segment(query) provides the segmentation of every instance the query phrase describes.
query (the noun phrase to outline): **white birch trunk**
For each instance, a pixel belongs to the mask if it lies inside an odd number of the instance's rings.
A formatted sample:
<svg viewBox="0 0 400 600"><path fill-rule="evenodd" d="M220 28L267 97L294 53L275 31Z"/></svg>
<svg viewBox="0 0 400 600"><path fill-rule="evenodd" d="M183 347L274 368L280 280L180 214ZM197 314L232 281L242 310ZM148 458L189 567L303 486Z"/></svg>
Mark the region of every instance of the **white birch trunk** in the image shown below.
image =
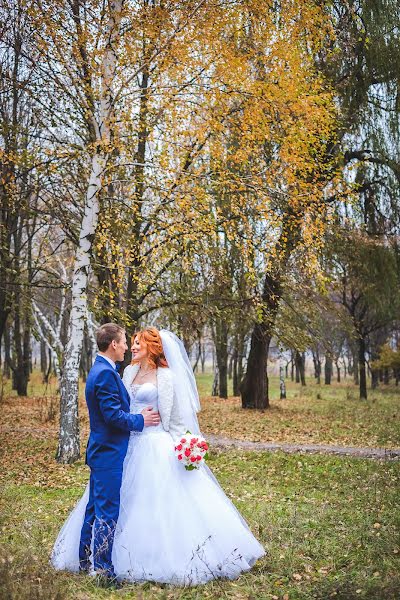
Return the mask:
<svg viewBox="0 0 400 600"><path fill-rule="evenodd" d="M37 333L50 351L51 353L51 358L53 362L58 384L58 387L60 387L61 375L60 363L59 356L54 346L50 341L43 328L43 324L45 327L48 321L33 302L33 316ZM42 323L39 321L42 320Z"/></svg>
<svg viewBox="0 0 400 600"><path fill-rule="evenodd" d="M98 221L99 207L99 194L102 184L102 178L107 161L107 150L98 145L99 150L93 155L84 213L79 238L79 245L76 252L72 284L72 300L67 345L65 351L61 387L59 443L57 453L57 461L64 463L71 463L78 459L80 454L78 402L79 367L82 349L84 328L87 311L87 291L92 245ZM105 147L110 138L109 127L113 109L112 87L116 62L115 48L118 40L122 1L109 2L109 20L105 38L106 42L101 68L100 85L101 89L98 118L93 117L98 142L102 142Z"/></svg>
<svg viewBox="0 0 400 600"><path fill-rule="evenodd" d="M92 315L88 309L87 314L87 320L88 332L91 345L92 353L92 362L95 359L97 352L96 332L97 326L94 321Z"/></svg>
<svg viewBox="0 0 400 600"><path fill-rule="evenodd" d="M105 164L105 158L95 154L92 160L90 179L86 196L86 204L79 237L79 245L76 252L72 284L71 309L68 332L68 339L64 354L63 372L61 381L60 392L61 393L59 443L57 454L57 461L70 464L79 458L80 450L78 410L78 397L79 369L87 307L87 289L90 264L92 241L98 221L99 207L98 195L101 188L101 178Z"/></svg>
<svg viewBox="0 0 400 600"><path fill-rule="evenodd" d="M37 332L40 337L44 342L50 351L58 384L58 389L60 389L61 379L61 364L64 348L61 338L61 329L66 300L66 287L68 283L68 279L66 270L60 258L56 256L61 273L55 272L55 275L60 279L63 284L61 291L61 302L57 322L54 327L44 313L40 309L34 300L32 300L33 315ZM51 241L50 246L52 247Z"/></svg>

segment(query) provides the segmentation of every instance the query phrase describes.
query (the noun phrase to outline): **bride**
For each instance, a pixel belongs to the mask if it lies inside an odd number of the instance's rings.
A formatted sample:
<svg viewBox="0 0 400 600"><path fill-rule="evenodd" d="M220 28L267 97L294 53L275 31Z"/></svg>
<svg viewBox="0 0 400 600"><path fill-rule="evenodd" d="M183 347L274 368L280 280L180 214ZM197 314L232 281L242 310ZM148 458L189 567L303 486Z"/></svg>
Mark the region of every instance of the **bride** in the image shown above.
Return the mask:
<svg viewBox="0 0 400 600"><path fill-rule="evenodd" d="M220 577L233 579L243 571L249 570L256 560L264 554L264 549L252 534L243 518L225 494L206 465L188 472L175 456L174 440L189 430L193 434L200 433L197 417L200 405L192 369L182 342L170 332L149 327L135 334L132 339L132 364L124 370L123 380L131 399L130 412L137 413L149 405L160 413L161 422L159 426L145 427L141 433L131 432L127 453L124 461L120 500L120 511L114 539L112 559L117 579L137 582L153 581L178 585L196 585ZM79 571L78 545L88 494L87 489L60 532L53 550L52 563L58 569Z"/></svg>

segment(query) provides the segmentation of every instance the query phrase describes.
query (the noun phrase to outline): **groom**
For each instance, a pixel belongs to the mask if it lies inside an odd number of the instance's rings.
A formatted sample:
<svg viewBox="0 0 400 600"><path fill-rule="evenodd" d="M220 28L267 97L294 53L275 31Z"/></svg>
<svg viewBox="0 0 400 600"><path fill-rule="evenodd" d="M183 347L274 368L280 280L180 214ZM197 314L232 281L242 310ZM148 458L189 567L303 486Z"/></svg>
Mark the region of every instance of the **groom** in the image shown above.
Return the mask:
<svg viewBox="0 0 400 600"><path fill-rule="evenodd" d="M80 570L89 571L93 526L93 562L95 572L111 581L116 578L112 562L112 551L115 529L119 514L120 502L120 491L124 458L127 451L130 431L142 431L144 426L159 425L160 415L151 408L146 408L139 414L129 414L130 400L129 395L116 369L116 361L124 361L124 355L128 348L124 328L112 323L106 323L97 330L96 339L99 352L87 378L85 395L89 413L90 425L90 433L86 453L86 463L90 468L90 492L81 533L79 552Z"/></svg>

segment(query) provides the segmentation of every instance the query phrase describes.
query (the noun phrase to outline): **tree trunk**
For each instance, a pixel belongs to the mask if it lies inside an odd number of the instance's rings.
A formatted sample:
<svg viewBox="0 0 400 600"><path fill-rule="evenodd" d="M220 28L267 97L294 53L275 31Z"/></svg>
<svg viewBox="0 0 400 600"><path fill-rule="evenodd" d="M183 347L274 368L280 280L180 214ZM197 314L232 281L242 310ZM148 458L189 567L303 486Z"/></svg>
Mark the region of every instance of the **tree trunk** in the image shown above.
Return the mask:
<svg viewBox="0 0 400 600"><path fill-rule="evenodd" d="M146 155L149 133L148 114L149 110L148 106L150 89L149 88L149 81L150 77L148 57L151 53L151 47L146 47L144 42L142 62L143 66L141 73L140 85L141 91L139 101L139 109L137 130L138 132L138 142L135 155L134 180L135 190L134 195L138 210L130 234L131 239L130 242L132 248L135 248L135 256L128 274L127 312L132 323L138 323L138 309L143 300L142 298L138 298L137 292L138 286L138 277L141 271L141 259L140 250L144 241L142 237L142 223L143 219L142 212L145 189L145 169Z"/></svg>
<svg viewBox="0 0 400 600"><path fill-rule="evenodd" d="M226 321L223 319L217 319L215 327L215 344L216 358L219 376L219 398L228 398L228 327Z"/></svg>
<svg viewBox="0 0 400 600"><path fill-rule="evenodd" d="M390 373L388 368L385 368L384 371L384 383L385 385L389 385L390 381Z"/></svg>
<svg viewBox="0 0 400 600"><path fill-rule="evenodd" d="M296 350L295 356L296 368L296 383L299 383L301 381L302 386L306 386L305 375L305 355Z"/></svg>
<svg viewBox="0 0 400 600"><path fill-rule="evenodd" d="M379 354L380 342L381 340L378 338L372 340L370 349L370 353L371 363L379 359ZM371 388L376 389L379 385L379 369L374 368L370 368L371 380ZM382 339L382 343L385 341Z"/></svg>
<svg viewBox="0 0 400 600"><path fill-rule="evenodd" d="M285 370L283 366L281 366L280 369L280 399L286 399L286 394L285 375L284 377Z"/></svg>
<svg viewBox="0 0 400 600"><path fill-rule="evenodd" d="M234 344L233 355L234 359L233 370L233 396L240 396L240 386L243 376L243 369L244 347L245 336L242 331L236 333L234 340Z"/></svg>
<svg viewBox="0 0 400 600"><path fill-rule="evenodd" d="M291 352L291 362L290 360L291 366L291 381L293 382L295 378L295 365L294 354L292 350Z"/></svg>
<svg viewBox="0 0 400 600"><path fill-rule="evenodd" d="M243 331L239 333L238 354L238 361L237 378L238 382L237 395L240 395L240 385L243 379L244 373L244 367L245 351L246 353L245 346L245 341L246 335Z"/></svg>
<svg viewBox="0 0 400 600"><path fill-rule="evenodd" d="M337 382L340 383L341 381L341 370L338 362L336 360L335 364L337 373Z"/></svg>
<svg viewBox="0 0 400 600"><path fill-rule="evenodd" d="M15 356L11 361L11 367L13 371L13 380L18 396L27 396L27 390L30 374L30 360L31 356L30 347L30 319L28 311L23 305L23 300L19 285L17 286L14 295L14 332L13 339Z"/></svg>
<svg viewBox="0 0 400 600"><path fill-rule="evenodd" d="M105 159L99 155L95 155L92 160L92 168L86 198L85 211L80 230L79 243L76 253L72 286L71 310L70 314L68 340L65 350L60 389L61 396L60 403L60 418L59 441L56 457L59 462L66 463L71 463L78 459L80 455L78 408L79 369L87 307L87 286L90 266L91 248L98 220L99 206L99 194L101 187L101 178L105 165Z"/></svg>
<svg viewBox="0 0 400 600"><path fill-rule="evenodd" d="M353 371L354 381L355 385L359 386L359 360L357 351L354 348L353 357Z"/></svg>
<svg viewBox="0 0 400 600"><path fill-rule="evenodd" d="M11 373L10 369L11 361L11 354L10 331L10 327L7 322L4 331L4 338L3 336L4 342L4 376L8 379L10 379Z"/></svg>
<svg viewBox="0 0 400 600"><path fill-rule="evenodd" d="M327 354L325 357L325 385L329 385L331 384L332 370L332 360L331 356Z"/></svg>
<svg viewBox="0 0 400 600"><path fill-rule="evenodd" d="M50 376L52 371L53 361L53 354L51 348L49 348L48 351L48 367L46 372L43 377L43 383L48 384ZM60 374L58 371L57 376L58 382L60 382Z"/></svg>
<svg viewBox="0 0 400 600"><path fill-rule="evenodd" d="M347 353L348 363L348 372L349 376L355 375L354 374L354 370L353 357L353 353L354 352L350 351Z"/></svg>
<svg viewBox="0 0 400 600"><path fill-rule="evenodd" d="M300 371L300 375L301 383L303 387L306 386L305 371L305 354L304 351L301 355L301 362L299 363Z"/></svg>
<svg viewBox="0 0 400 600"><path fill-rule="evenodd" d="M198 371L198 365L200 360L201 352L201 337L199 336L197 341L197 345L196 356L194 364L192 366L193 372L197 373Z"/></svg>
<svg viewBox="0 0 400 600"><path fill-rule="evenodd" d="M232 370L233 390L233 394L234 396L238 396L240 392L239 388L238 373L238 354L237 341L235 336L235 345L233 349L232 360L233 358Z"/></svg>
<svg viewBox="0 0 400 600"><path fill-rule="evenodd" d="M205 344L203 341L201 344L201 353L200 357L201 365L201 373L204 374L205 372L205 367L206 353L206 349Z"/></svg>
<svg viewBox="0 0 400 600"><path fill-rule="evenodd" d="M371 369L371 388L373 389L377 389L379 385L379 370L377 369Z"/></svg>
<svg viewBox="0 0 400 600"><path fill-rule="evenodd" d="M256 324L252 334L246 374L240 388L242 400L242 408L265 409L269 407L267 368L267 361L269 348L271 337L267 336L264 327L260 324Z"/></svg>
<svg viewBox="0 0 400 600"><path fill-rule="evenodd" d="M365 360L366 345L365 338L361 336L359 338L359 352L358 356L359 366L359 383L360 399L367 399L367 389L366 366L366 358Z"/></svg>
<svg viewBox="0 0 400 600"><path fill-rule="evenodd" d="M228 360L228 378L230 381L233 377L233 367L234 359L233 354L231 354Z"/></svg>
<svg viewBox="0 0 400 600"><path fill-rule="evenodd" d="M282 293L282 279L287 262L299 238L300 226L300 215L290 209L283 219L281 234L276 245L276 256L270 270L266 272L261 298L262 303L260 321L255 324L252 333L246 373L240 388L243 408L250 408L265 409L269 407L269 395L267 369L267 364L269 349L274 329L274 325Z"/></svg>
<svg viewBox="0 0 400 600"><path fill-rule="evenodd" d="M12 242L14 233L18 227L19 213L22 208L14 193L18 189L17 180L19 167L18 163L20 154L19 137L22 134L28 138L27 132L22 129L23 125L20 121L22 114L27 109L19 72L23 63L20 55L24 50L17 20L13 23L15 43L11 46L13 57L7 65L7 53L3 54L2 71L2 77L7 76L7 98L3 102L1 115L4 144L1 149L2 155L0 185L0 202L1 206L0 215L0 343L8 326L7 322L13 306L13 284L15 280L13 247Z"/></svg>
<svg viewBox="0 0 400 600"><path fill-rule="evenodd" d="M321 362L318 350L312 352L314 367L314 374L316 381L317 379L317 384L321 384Z"/></svg>
<svg viewBox="0 0 400 600"><path fill-rule="evenodd" d="M47 348L45 343L44 340L40 340L40 368L42 375L42 380L44 381L47 371Z"/></svg>
<svg viewBox="0 0 400 600"><path fill-rule="evenodd" d="M68 338L65 350L61 385L59 443L56 457L59 462L71 463L79 458L80 452L78 409L79 368L84 328L87 312L87 291L92 245L98 221L99 207L99 196L102 184L102 178L108 159L107 145L111 140L110 126L114 119L113 90L113 80L115 76L116 56L116 47L119 37L119 29L121 18L122 0L115 0L108 14L107 30L105 34L106 43L100 69L101 75L98 121L93 113L90 120L89 135L93 137L93 128L96 138L90 141L97 143L98 150L93 154L89 179L85 201L84 212L79 235L79 242L75 257L71 290L71 309L68 330Z"/></svg>
<svg viewBox="0 0 400 600"><path fill-rule="evenodd" d="M300 377L299 358L298 359L299 354L297 350L295 353L295 361L294 359L295 367L295 383L300 383Z"/></svg>
<svg viewBox="0 0 400 600"><path fill-rule="evenodd" d="M212 386L211 395L214 396L218 396L219 394L219 376L218 367L215 367L214 377Z"/></svg>
<svg viewBox="0 0 400 600"><path fill-rule="evenodd" d="M90 356L91 350L91 346L90 341L88 336L87 325L84 330L83 343L83 350L81 355L80 368L80 376L85 383L87 375L91 367Z"/></svg>

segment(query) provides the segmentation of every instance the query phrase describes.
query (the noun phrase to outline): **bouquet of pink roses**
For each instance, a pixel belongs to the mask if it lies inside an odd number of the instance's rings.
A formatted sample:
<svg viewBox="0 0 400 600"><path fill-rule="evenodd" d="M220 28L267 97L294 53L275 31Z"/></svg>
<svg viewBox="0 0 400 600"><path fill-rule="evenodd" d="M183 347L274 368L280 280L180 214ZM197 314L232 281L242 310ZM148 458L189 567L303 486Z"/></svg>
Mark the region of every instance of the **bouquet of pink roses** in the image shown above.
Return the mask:
<svg viewBox="0 0 400 600"><path fill-rule="evenodd" d="M175 446L175 452L178 459L184 465L187 470L193 470L203 464L208 455L208 449L209 447L205 439L199 435L192 435L188 430Z"/></svg>

